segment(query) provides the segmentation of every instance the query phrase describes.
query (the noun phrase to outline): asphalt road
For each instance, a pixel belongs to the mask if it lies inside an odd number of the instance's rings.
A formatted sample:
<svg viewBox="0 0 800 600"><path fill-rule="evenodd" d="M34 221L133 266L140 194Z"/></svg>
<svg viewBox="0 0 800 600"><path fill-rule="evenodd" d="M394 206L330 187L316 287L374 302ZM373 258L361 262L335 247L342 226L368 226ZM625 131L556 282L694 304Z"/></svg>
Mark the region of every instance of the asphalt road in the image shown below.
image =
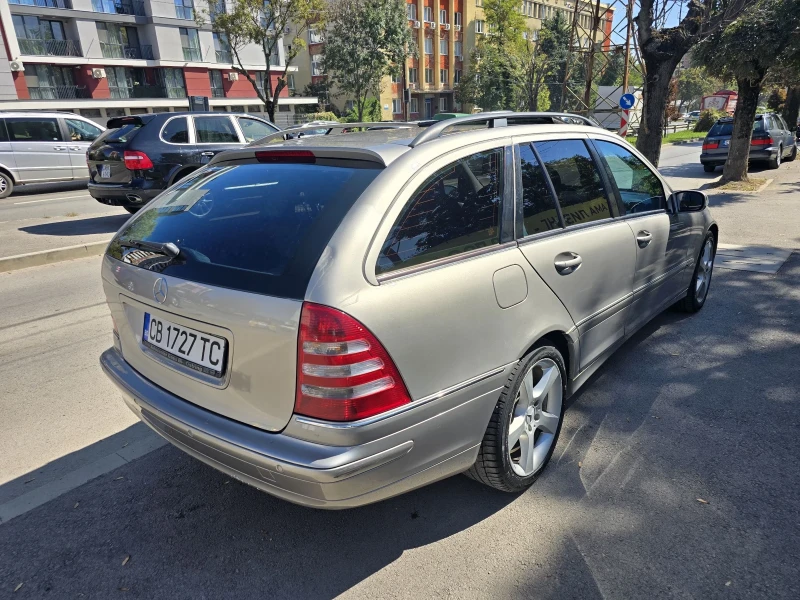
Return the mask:
<svg viewBox="0 0 800 600"><path fill-rule="evenodd" d="M345 512L319 512L290 505L231 480L168 446L164 446L131 416L96 364L100 352L110 345L111 322L102 303L97 257L0 275L0 515L20 514L0 524L0 598L333 598L733 598L797 598L800 594L797 567L800 562L800 457L796 451L800 394L800 254L795 253L776 275L717 269L706 308L696 316L665 312L626 343L570 403L553 463L532 489L521 495L502 495L460 476L373 506ZM727 196L711 196L723 234L747 217L754 240L766 245L775 238L775 226L761 215L765 202L787 215L798 197L796 170L787 169L774 192L731 201Z"/></svg>

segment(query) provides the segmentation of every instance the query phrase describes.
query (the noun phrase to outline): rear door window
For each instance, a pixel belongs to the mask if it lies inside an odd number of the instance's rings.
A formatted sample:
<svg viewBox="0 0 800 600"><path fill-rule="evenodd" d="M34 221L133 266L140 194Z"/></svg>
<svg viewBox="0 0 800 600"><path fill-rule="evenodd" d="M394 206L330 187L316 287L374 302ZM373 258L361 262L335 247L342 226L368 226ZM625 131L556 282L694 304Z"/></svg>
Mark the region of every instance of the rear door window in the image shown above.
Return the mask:
<svg viewBox="0 0 800 600"><path fill-rule="evenodd" d="M53 118L7 118L6 120L10 141L25 142L44 142L63 141L63 137L57 119Z"/></svg>
<svg viewBox="0 0 800 600"><path fill-rule="evenodd" d="M89 142L93 141L99 137L102 131L99 127L78 119L65 119L66 124L72 141L80 141Z"/></svg>
<svg viewBox="0 0 800 600"><path fill-rule="evenodd" d="M376 267L376 274L384 273L463 253L499 243L501 209L503 196L504 160L504 148L497 148L468 156L452 163L434 173L414 194L395 223L381 250Z"/></svg>
<svg viewBox="0 0 800 600"><path fill-rule="evenodd" d="M276 132L278 128L275 128L262 121L256 119L244 117L237 117L240 126L246 142L253 142Z"/></svg>
<svg viewBox="0 0 800 600"><path fill-rule="evenodd" d="M546 181L544 170L537 160L530 144L526 143L520 146L522 193L523 230L521 235L526 236L562 228L555 200L552 195Z"/></svg>
<svg viewBox="0 0 800 600"><path fill-rule="evenodd" d="M534 144L554 188L566 227L579 225L612 217L606 193L598 170L583 140L540 141Z"/></svg>
<svg viewBox="0 0 800 600"><path fill-rule="evenodd" d="M594 143L608 173L618 189L626 214L631 214L666 209L666 196L660 180L641 160L629 151L621 146L607 141L595 140Z"/></svg>
<svg viewBox="0 0 800 600"><path fill-rule="evenodd" d="M185 144L189 143L189 136L188 125L186 117L177 117L172 119L166 123L161 133L161 136L164 141L175 144Z"/></svg>
<svg viewBox="0 0 800 600"><path fill-rule="evenodd" d="M318 159L312 164L296 163L244 164L208 167L193 174L152 201L121 230L109 247L108 254L119 260L199 283L271 295L301 299L319 257L347 211L380 171L377 165L363 161ZM126 245L132 240L176 244L182 251L175 260L156 253L148 254Z"/></svg>
<svg viewBox="0 0 800 600"><path fill-rule="evenodd" d="M206 117L194 117L196 136L196 143L240 143L238 135L229 116L208 116Z"/></svg>

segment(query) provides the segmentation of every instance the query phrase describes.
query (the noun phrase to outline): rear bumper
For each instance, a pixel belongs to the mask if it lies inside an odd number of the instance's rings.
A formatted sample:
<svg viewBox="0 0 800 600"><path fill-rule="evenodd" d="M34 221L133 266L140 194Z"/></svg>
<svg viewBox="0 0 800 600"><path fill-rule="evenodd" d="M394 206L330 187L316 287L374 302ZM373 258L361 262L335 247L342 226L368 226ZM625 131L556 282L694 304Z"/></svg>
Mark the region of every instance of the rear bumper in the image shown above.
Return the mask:
<svg viewBox="0 0 800 600"><path fill-rule="evenodd" d="M142 206L162 192L162 189L154 189L146 186L144 187L127 184L98 184L90 181L87 186L90 195L101 203L118 206Z"/></svg>
<svg viewBox="0 0 800 600"><path fill-rule="evenodd" d="M778 154L778 147L769 147L764 149L750 149L748 161L767 161L773 159ZM728 152L723 152L721 153L701 153L700 158L700 162L703 164L723 165L726 161L728 157Z"/></svg>
<svg viewBox="0 0 800 600"><path fill-rule="evenodd" d="M460 390L462 399L454 407L451 395L440 397L440 412L427 410L411 409L410 413L420 412L421 420L408 427L408 412L395 432L364 443L347 446L321 444L280 433L267 432L226 418L198 407L156 386L130 367L113 347L102 354L100 361L103 370L120 389L127 405L148 426L183 451L236 479L291 502L317 508L348 508L376 502L466 470L474 463L482 436L501 388L492 389L495 377L479 386L480 394L473 398L468 390ZM386 424L399 417L390 417L381 424L381 430L386 432Z"/></svg>

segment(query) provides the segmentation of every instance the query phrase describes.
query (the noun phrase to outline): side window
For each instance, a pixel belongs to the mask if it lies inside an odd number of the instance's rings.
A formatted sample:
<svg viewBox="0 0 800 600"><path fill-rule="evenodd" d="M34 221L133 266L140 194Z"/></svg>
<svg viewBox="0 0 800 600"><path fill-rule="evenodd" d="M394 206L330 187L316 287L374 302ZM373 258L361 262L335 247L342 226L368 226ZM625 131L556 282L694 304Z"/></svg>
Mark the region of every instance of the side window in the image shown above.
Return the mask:
<svg viewBox="0 0 800 600"><path fill-rule="evenodd" d="M781 115L777 115L777 118L780 124L780 128L784 130L788 130L789 129L784 119Z"/></svg>
<svg viewBox="0 0 800 600"><path fill-rule="evenodd" d="M10 141L25 142L44 142L63 141L63 137L56 118L8 118L6 119Z"/></svg>
<svg viewBox="0 0 800 600"><path fill-rule="evenodd" d="M194 117L197 143L241 143L229 117L225 116L212 116L208 117Z"/></svg>
<svg viewBox="0 0 800 600"><path fill-rule="evenodd" d="M5 120L4 119L0 119L0 142L8 142L9 140L6 128Z"/></svg>
<svg viewBox="0 0 800 600"><path fill-rule="evenodd" d="M94 141L103 132L100 128L80 120L72 119L65 119L68 129L70 137L72 141Z"/></svg>
<svg viewBox="0 0 800 600"><path fill-rule="evenodd" d="M161 133L162 139L167 142L177 144L185 144L189 142L187 119L183 117L171 119L164 127Z"/></svg>
<svg viewBox="0 0 800 600"><path fill-rule="evenodd" d="M566 226L582 224L612 217L608 201L599 172L584 142L580 140L560 140L535 143L535 147L544 165L552 183L563 215Z"/></svg>
<svg viewBox="0 0 800 600"><path fill-rule="evenodd" d="M530 145L526 143L520 146L522 190L523 194L523 236L531 235L562 227L559 217L555 201L547 185L543 169L537 160Z"/></svg>
<svg viewBox="0 0 800 600"><path fill-rule="evenodd" d="M465 157L437 171L413 195L395 223L381 251L376 267L378 274L416 265L499 243L500 218L503 193L503 178L504 148L498 148Z"/></svg>
<svg viewBox="0 0 800 600"><path fill-rule="evenodd" d="M246 142L252 142L267 136L275 132L276 130L263 122L255 119L243 117L237 117Z"/></svg>
<svg viewBox="0 0 800 600"><path fill-rule="evenodd" d="M627 214L666 209L666 197L663 186L657 176L639 159L622 146L606 141L595 140L595 145L605 164L607 171L616 184Z"/></svg>

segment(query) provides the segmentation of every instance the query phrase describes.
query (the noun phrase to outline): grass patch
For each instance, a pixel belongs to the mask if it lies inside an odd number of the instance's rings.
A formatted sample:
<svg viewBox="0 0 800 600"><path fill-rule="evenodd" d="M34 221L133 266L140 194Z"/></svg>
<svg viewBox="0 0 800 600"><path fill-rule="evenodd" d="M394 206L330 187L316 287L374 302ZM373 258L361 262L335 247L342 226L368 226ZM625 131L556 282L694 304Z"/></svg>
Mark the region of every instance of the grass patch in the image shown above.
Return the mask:
<svg viewBox="0 0 800 600"><path fill-rule="evenodd" d="M756 191L768 181L766 179L756 178L749 178L749 180L744 182L736 181L723 183L721 180L707 185L705 189L715 189L723 191L741 191L752 192Z"/></svg>
<svg viewBox="0 0 800 600"><path fill-rule="evenodd" d="M666 144L674 142L695 139L701 139L705 137L705 132L696 132L689 130L691 131L681 131L668 134L662 138L662 144ZM638 137L627 137L626 141L635 146Z"/></svg>

